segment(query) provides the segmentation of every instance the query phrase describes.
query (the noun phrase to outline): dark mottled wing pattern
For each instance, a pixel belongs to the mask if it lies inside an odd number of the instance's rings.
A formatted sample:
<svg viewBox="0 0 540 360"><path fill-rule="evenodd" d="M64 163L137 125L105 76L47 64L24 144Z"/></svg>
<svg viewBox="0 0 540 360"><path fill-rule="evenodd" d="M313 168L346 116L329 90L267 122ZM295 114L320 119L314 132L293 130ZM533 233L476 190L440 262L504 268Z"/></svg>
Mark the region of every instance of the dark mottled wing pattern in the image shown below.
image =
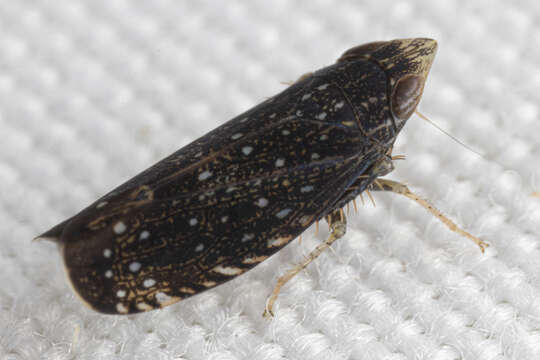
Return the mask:
<svg viewBox="0 0 540 360"><path fill-rule="evenodd" d="M225 124L165 159L104 197L73 218L63 230L64 253L67 270L75 289L90 306L99 311L109 313L132 313L166 305L224 282L254 266L278 250L331 210L333 205L349 185L368 169L380 156L356 121L357 110L351 106L343 88L350 80L342 69L335 67L314 74L260 105ZM385 86L384 74L371 63L365 62L365 73L372 77L369 81ZM94 216L98 208L101 216Z"/></svg>
<svg viewBox="0 0 540 360"><path fill-rule="evenodd" d="M379 175L376 164L386 157L399 129L390 113L389 89L395 80L388 78L388 69L401 69L392 63L383 69L375 51L373 56L361 55L367 49L359 47L351 50L335 64L302 79L284 91L214 130L168 157L103 197L73 217L56 226L41 236L52 238L62 244L66 268L74 289L89 306L101 312L127 314L162 307L227 281L256 265L288 243L314 222L331 212L362 191ZM415 40L388 42L379 57L391 59L405 49L416 50Z"/></svg>
<svg viewBox="0 0 540 360"><path fill-rule="evenodd" d="M166 305L171 301L187 297L224 282L256 265L278 250L302 232L328 208L328 202L337 195L331 191L345 187L361 160L352 158L342 162L327 162L262 179L255 179L233 188L222 188L209 193L200 193L193 197L188 196L182 199L153 202L125 214L125 221L120 215L118 222L126 230L116 235L113 244L103 235L97 245L86 248L66 246L64 253L69 274L76 289L96 309L103 312L123 312L123 307L133 312ZM307 180L302 186L294 185L289 181L291 177ZM315 186L324 180L328 188L315 192ZM200 206L198 197L204 198L212 206ZM94 259L86 266L80 266L84 259ZM167 206L177 210L162 212ZM253 189L248 192L243 191L246 186ZM134 218L145 218L134 222ZM96 286L88 287L94 281Z"/></svg>

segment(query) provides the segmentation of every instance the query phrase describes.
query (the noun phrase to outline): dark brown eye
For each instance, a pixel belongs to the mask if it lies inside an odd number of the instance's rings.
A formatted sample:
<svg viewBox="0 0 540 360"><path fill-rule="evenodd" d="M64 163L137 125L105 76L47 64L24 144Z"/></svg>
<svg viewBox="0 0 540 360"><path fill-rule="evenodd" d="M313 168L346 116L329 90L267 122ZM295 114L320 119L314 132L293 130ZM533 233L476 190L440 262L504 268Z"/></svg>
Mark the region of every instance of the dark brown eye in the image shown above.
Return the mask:
<svg viewBox="0 0 540 360"><path fill-rule="evenodd" d="M395 117L403 121L409 118L415 110L420 100L423 91L424 79L421 75L406 75L398 80L397 84L395 86L392 95L392 111Z"/></svg>

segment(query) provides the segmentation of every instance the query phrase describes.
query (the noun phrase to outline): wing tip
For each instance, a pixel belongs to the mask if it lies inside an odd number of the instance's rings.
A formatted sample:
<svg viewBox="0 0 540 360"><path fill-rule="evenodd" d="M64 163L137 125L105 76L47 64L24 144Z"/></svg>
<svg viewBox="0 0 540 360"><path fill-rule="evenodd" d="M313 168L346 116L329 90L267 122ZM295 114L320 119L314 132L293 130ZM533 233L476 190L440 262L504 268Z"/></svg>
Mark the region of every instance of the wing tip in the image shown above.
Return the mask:
<svg viewBox="0 0 540 360"><path fill-rule="evenodd" d="M101 296L90 296L85 287L78 284L76 280L73 276L77 276L65 265L65 272L68 284L75 295L87 308L104 315L132 315L159 309L182 300L182 298L168 295L158 291L155 296L155 301L150 300L142 301L134 299L124 298L113 299L110 288L106 289L106 293Z"/></svg>
<svg viewBox="0 0 540 360"><path fill-rule="evenodd" d="M47 231L33 238L32 241L35 242L45 240L54 242L58 243L62 243L63 241L62 235L66 226L67 226L69 219L58 224Z"/></svg>

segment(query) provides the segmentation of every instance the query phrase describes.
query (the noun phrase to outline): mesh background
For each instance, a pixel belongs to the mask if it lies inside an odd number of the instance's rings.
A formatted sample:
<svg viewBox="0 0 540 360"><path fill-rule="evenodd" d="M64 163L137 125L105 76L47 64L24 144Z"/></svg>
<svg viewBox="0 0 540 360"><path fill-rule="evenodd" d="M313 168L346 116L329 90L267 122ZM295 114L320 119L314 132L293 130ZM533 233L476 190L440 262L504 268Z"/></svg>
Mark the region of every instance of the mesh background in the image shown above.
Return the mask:
<svg viewBox="0 0 540 360"><path fill-rule="evenodd" d="M24 0L0 2L0 229L0 359L222 359L540 359L540 198L532 194L540 189L540 90L540 6L537 1L336 1L209 1L183 2L168 0L134 1L78 0L53 2ZM492 246L482 255L475 245L451 232L412 201L390 194L375 194L376 208L368 203L349 217L349 233L283 289L272 322L260 316L277 277L301 259L328 235L324 226L316 236L314 229L257 268L227 284L162 310L129 317L100 315L86 308L69 289L56 245L45 242L31 243L31 239L151 164L285 87L279 82L295 80L304 73L332 63L347 48L370 41L406 37L433 37L440 43L420 109L454 135L486 156L484 160L414 116L401 134L394 153L408 156L388 178L404 181L466 229L488 241Z"/></svg>

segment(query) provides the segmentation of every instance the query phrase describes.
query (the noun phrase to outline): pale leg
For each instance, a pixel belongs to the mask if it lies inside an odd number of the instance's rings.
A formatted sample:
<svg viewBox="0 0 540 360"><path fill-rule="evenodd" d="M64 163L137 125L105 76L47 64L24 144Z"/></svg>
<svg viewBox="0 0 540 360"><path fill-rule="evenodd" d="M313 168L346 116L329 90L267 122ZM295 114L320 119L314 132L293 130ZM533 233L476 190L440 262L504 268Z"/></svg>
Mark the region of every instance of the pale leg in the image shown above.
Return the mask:
<svg viewBox="0 0 540 360"><path fill-rule="evenodd" d="M345 235L346 231L346 219L341 209L333 212L330 217L330 228L331 232L327 240L319 245L299 264L285 273L284 275L279 278L273 291L270 297L268 298L266 308L263 314L264 317L273 316L273 305L277 298L282 287L297 274L305 268L324 251L330 247L333 242Z"/></svg>
<svg viewBox="0 0 540 360"><path fill-rule="evenodd" d="M391 180L381 179L377 179L374 183L369 186L369 190L374 191L389 191L403 195L413 200L433 214L435 216L452 231L471 240L477 244L484 253L485 249L489 244L476 237L460 228L452 221L425 200L410 191L406 185Z"/></svg>

